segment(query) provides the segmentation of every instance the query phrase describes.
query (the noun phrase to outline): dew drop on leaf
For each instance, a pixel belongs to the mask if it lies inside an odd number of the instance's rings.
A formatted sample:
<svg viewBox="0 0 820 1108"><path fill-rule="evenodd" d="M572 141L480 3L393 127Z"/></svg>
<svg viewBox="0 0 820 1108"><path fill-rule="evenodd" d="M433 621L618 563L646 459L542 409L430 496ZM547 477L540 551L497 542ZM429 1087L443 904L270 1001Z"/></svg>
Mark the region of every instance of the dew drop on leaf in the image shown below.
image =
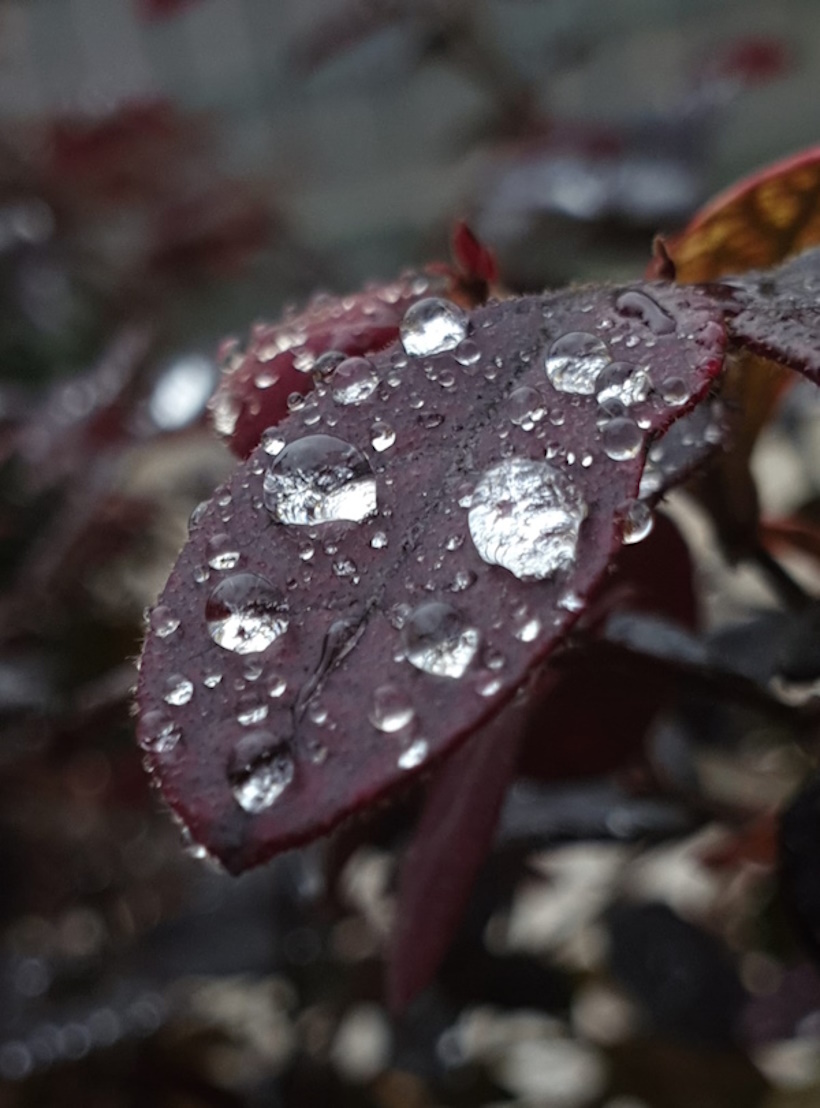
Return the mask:
<svg viewBox="0 0 820 1108"><path fill-rule="evenodd" d="M398 767L405 770L413 769L422 764L428 755L428 744L426 740L422 738L412 743L399 757L397 761Z"/></svg>
<svg viewBox="0 0 820 1108"><path fill-rule="evenodd" d="M192 682L181 674L174 674L166 680L166 689L163 698L167 704L174 706L182 706L189 703L193 695L194 688Z"/></svg>
<svg viewBox="0 0 820 1108"><path fill-rule="evenodd" d="M406 695L394 686L390 685L382 685L375 690L369 718L374 727L385 733L393 733L401 730L411 723L415 714L413 707Z"/></svg>
<svg viewBox="0 0 820 1108"><path fill-rule="evenodd" d="M400 335L403 348L407 354L417 356L430 356L455 349L467 336L469 324L468 314L456 304L440 298L427 298L417 302L409 307L400 326Z"/></svg>
<svg viewBox="0 0 820 1108"><path fill-rule="evenodd" d="M586 502L569 479L547 463L529 459L509 458L484 471L472 495L468 516L470 533L477 551L486 564L503 566L521 580L540 580L572 567L576 557L580 526L587 514Z"/></svg>
<svg viewBox="0 0 820 1108"><path fill-rule="evenodd" d="M240 554L235 545L235 541L228 534L218 534L209 540L207 547L208 564L211 568L221 571L235 569L240 560Z"/></svg>
<svg viewBox="0 0 820 1108"><path fill-rule="evenodd" d="M378 419L371 427L371 444L374 450L378 452L382 452L390 448L396 442L396 434L392 426L386 422Z"/></svg>
<svg viewBox="0 0 820 1108"><path fill-rule="evenodd" d="M625 408L644 401L648 396L651 385L651 380L648 371L629 362L613 362L605 367L599 375L596 386L598 404L608 406L618 403Z"/></svg>
<svg viewBox="0 0 820 1108"><path fill-rule="evenodd" d="M535 389L529 386L523 385L517 388L510 394L507 404L507 412L511 422L526 431L532 430L537 422L543 419L546 414L546 409L541 394Z"/></svg>
<svg viewBox="0 0 820 1108"><path fill-rule="evenodd" d="M228 768L228 778L235 800L247 813L258 814L273 805L291 783L295 773L293 758L288 744L277 741L269 731L256 730L239 738L233 748Z"/></svg>
<svg viewBox="0 0 820 1108"><path fill-rule="evenodd" d="M676 323L673 317L658 304L656 300L647 293L635 289L622 292L616 299L616 308L623 316L639 318L655 335L665 335L674 334L676 330Z"/></svg>
<svg viewBox="0 0 820 1108"><path fill-rule="evenodd" d="M378 380L370 360L362 357L354 357L346 359L337 365L330 379L331 394L336 402L344 406L360 404L369 398L377 387Z"/></svg>
<svg viewBox="0 0 820 1108"><path fill-rule="evenodd" d="M649 505L639 499L631 502L624 515L622 538L624 545L631 545L639 543L651 533L654 525L654 517Z"/></svg>
<svg viewBox="0 0 820 1108"><path fill-rule="evenodd" d="M209 633L214 642L225 649L240 654L256 653L265 650L286 631L289 622L287 603L279 590L275 588L263 577L250 573L239 573L224 579L210 594L204 611Z"/></svg>
<svg viewBox="0 0 820 1108"><path fill-rule="evenodd" d="M139 744L146 751L157 754L165 754L170 752L178 743L181 736L181 732L177 724L162 711L152 710L143 715L137 727L137 736Z"/></svg>
<svg viewBox="0 0 820 1108"><path fill-rule="evenodd" d="M598 376L611 360L605 344L597 336L583 332L570 332L557 339L550 348L546 361L546 373L551 384L559 392L591 395L595 394Z"/></svg>
<svg viewBox="0 0 820 1108"><path fill-rule="evenodd" d="M671 406L675 407L683 405L689 398L689 391L685 381L679 377L668 377L662 381L660 391L664 402Z"/></svg>
<svg viewBox="0 0 820 1108"><path fill-rule="evenodd" d="M360 522L377 512L376 480L366 456L353 446L334 437L323 435L309 435L292 442L279 453L266 472L263 483L264 504L274 519L282 524L307 525L337 521Z"/></svg>
<svg viewBox="0 0 820 1108"><path fill-rule="evenodd" d="M639 454L643 444L643 436L637 423L627 417L617 417L608 421L605 425L602 432L602 439L605 452L609 458L615 461L623 461L633 459Z"/></svg>
<svg viewBox="0 0 820 1108"><path fill-rule="evenodd" d="M180 621L166 605L160 605L153 609L149 618L149 623L152 631L161 638L166 638L174 633L180 625Z"/></svg>
<svg viewBox="0 0 820 1108"><path fill-rule="evenodd" d="M402 629L402 638L406 658L416 668L429 674L457 679L463 676L475 656L479 641L479 632L471 626L457 609L446 603L438 601L428 601L414 608L407 617Z"/></svg>

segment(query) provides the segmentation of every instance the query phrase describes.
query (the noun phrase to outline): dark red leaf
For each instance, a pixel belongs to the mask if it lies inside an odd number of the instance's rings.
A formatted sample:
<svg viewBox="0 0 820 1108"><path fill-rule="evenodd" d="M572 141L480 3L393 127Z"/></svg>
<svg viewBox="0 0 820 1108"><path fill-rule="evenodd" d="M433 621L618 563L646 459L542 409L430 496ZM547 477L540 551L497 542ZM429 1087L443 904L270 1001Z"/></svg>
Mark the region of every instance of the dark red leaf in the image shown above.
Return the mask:
<svg viewBox="0 0 820 1108"><path fill-rule="evenodd" d="M591 288L491 305L467 315L443 301L416 304L405 319L404 351L394 346L352 373L343 366L276 430L213 498L197 520L153 617L140 674L140 740L170 804L200 841L235 872L319 834L441 759L495 716L560 641L601 581L621 539L643 516L633 508L648 442L705 394L722 364L725 333L713 301L699 290L647 285L626 289ZM619 359L631 353L648 371L652 383L640 388Z"/></svg>
<svg viewBox="0 0 820 1108"><path fill-rule="evenodd" d="M734 341L761 356L800 372L816 383L820 383L820 344L817 339L818 299L820 295L820 248L814 248L773 270L750 272L729 282L735 301L741 310L730 319L730 331Z"/></svg>

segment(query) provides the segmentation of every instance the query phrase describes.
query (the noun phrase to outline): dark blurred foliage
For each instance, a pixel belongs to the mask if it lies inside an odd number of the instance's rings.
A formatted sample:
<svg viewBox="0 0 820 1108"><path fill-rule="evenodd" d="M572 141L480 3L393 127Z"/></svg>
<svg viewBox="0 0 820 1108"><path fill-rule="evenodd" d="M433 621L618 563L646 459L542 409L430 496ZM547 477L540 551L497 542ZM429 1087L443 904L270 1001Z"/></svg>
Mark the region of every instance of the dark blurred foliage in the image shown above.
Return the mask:
<svg viewBox="0 0 820 1108"><path fill-rule="evenodd" d="M205 403L217 380L216 343L224 332L329 285L339 292L445 256L450 225L461 214L498 250L503 278L513 290L643 269L651 232L676 230L714 187L812 137L818 25L810 4L695 6L569 5L546 0L446 3L218 4L210 0L128 0L160 77L135 94L116 83L123 49L113 30L104 93L81 82L2 117L0 147L0 1104L12 1106L415 1106L517 1103L618 1108L808 1108L819 1101L817 945L817 787L810 782L788 810L782 833L783 893L777 893L775 811L815 768L813 607L799 613L720 565L708 539L693 553L715 613L708 631L652 626L613 637L619 664L600 663L610 685L647 653L665 656L673 690L631 763L614 776L570 783L520 782L508 795L496 843L439 980L395 1021L382 1008L382 952L390 926L398 858L409 837L419 798L239 879L228 879L186 844L146 783L128 711L145 606L152 602L185 535L185 520L232 464L204 426ZM6 6L8 92L23 39L44 91L80 70L108 10L66 1ZM801 494L768 533L817 556L817 403L784 408L776 433L805 447ZM248 65L220 71L220 29L243 24Z"/></svg>

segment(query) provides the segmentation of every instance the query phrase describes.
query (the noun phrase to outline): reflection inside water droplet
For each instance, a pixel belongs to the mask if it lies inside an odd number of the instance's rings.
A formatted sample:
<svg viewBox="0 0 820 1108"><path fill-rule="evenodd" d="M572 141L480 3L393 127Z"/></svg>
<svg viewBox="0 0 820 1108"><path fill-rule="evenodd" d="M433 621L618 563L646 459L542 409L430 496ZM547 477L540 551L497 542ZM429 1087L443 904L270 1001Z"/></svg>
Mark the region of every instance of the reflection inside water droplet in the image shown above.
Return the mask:
<svg viewBox="0 0 820 1108"><path fill-rule="evenodd" d="M237 803L246 811L253 814L260 813L273 805L293 781L295 770L293 758L288 744L277 740L271 733L265 730L255 730L239 738L233 749L228 768L228 780Z"/></svg>
<svg viewBox="0 0 820 1108"><path fill-rule="evenodd" d="M274 519L283 524L306 525L336 521L360 522L377 511L376 481L366 456L350 444L327 435L310 435L294 441L284 448L267 470L263 484L264 504Z"/></svg>
<svg viewBox="0 0 820 1108"><path fill-rule="evenodd" d="M401 342L407 354L418 356L428 356L452 350L458 346L468 333L469 319L466 312L453 302L438 298L428 298L419 301L409 307L400 326Z"/></svg>
<svg viewBox="0 0 820 1108"><path fill-rule="evenodd" d="M458 610L445 602L429 601L418 606L409 613L402 628L402 638L406 659L418 669L432 675L459 679L465 673L476 653L479 641L479 634L476 628L470 626Z"/></svg>
<svg viewBox="0 0 820 1108"><path fill-rule="evenodd" d="M330 379L330 386L333 399L341 405L358 405L368 399L376 389L378 381L373 365L367 358L353 357L344 360L335 368Z"/></svg>
<svg viewBox="0 0 820 1108"><path fill-rule="evenodd" d="M239 654L253 653L263 651L285 632L289 624L287 603L281 593L264 578L255 574L243 573L228 577L213 590L206 605L205 614L209 633L217 645Z"/></svg>
<svg viewBox="0 0 820 1108"><path fill-rule="evenodd" d="M546 370L548 379L556 390L561 392L591 395L595 393L597 380L600 373L610 360L606 345L597 336L582 332L571 332L560 337L551 345L546 361Z"/></svg>
<svg viewBox="0 0 820 1108"><path fill-rule="evenodd" d="M485 471L473 493L468 518L470 533L478 553L487 564L503 566L521 580L543 579L572 566L576 556L580 526L587 513L585 501L569 478L545 462L511 457Z"/></svg>

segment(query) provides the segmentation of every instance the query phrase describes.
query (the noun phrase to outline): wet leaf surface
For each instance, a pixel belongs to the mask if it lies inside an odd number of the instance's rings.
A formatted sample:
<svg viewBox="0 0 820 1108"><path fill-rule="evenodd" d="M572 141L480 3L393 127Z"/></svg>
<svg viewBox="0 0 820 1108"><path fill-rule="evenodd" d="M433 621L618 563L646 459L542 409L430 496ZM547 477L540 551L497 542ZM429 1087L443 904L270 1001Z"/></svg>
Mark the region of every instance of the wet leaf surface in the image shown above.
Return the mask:
<svg viewBox="0 0 820 1108"><path fill-rule="evenodd" d="M568 630L596 589L624 535L635 530L634 502L649 442L707 391L722 362L724 334L719 312L703 293L658 285L619 290L589 289L489 306L468 315L448 302L423 301L406 316L399 345L358 366L340 365L304 406L279 425L200 514L152 619L140 677L140 742L169 802L200 842L236 871L325 831L350 813L377 800L443 756L495 715Z"/></svg>

